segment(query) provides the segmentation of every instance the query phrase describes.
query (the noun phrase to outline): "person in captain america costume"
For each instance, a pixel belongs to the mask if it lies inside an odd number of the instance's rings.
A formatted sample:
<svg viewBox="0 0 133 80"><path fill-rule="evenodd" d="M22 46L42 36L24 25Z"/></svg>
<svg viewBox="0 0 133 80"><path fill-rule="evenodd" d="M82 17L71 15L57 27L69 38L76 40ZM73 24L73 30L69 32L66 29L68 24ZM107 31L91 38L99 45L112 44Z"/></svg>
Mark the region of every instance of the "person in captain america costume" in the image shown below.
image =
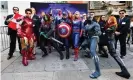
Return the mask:
<svg viewBox="0 0 133 80"><path fill-rule="evenodd" d="M79 48L79 40L82 35L83 29L83 24L81 19L80 18L80 12L78 11L76 11L74 15L74 18L72 22L72 36L74 48L74 52L75 58L74 56L74 61L77 61L78 60Z"/></svg>
<svg viewBox="0 0 133 80"><path fill-rule="evenodd" d="M61 38L60 36L60 40L65 44L66 54L66 59L69 59L70 55L69 54L69 37L71 36L69 36L65 38ZM68 19L67 14L66 12L63 12L63 15L62 17L59 21L58 20L59 24L66 23L70 26L71 26L71 21ZM64 31L62 28L60 31L61 34L63 34L67 31Z"/></svg>
<svg viewBox="0 0 133 80"><path fill-rule="evenodd" d="M28 61L26 60L34 60L35 58L34 54L33 56L34 41L36 40L33 30L33 22L31 18L32 10L28 8L28 9L25 10L26 15L21 21L21 23L17 30L17 33L20 38L21 45L22 49L21 51L22 55L22 63L25 67L26 66L28 65Z"/></svg>

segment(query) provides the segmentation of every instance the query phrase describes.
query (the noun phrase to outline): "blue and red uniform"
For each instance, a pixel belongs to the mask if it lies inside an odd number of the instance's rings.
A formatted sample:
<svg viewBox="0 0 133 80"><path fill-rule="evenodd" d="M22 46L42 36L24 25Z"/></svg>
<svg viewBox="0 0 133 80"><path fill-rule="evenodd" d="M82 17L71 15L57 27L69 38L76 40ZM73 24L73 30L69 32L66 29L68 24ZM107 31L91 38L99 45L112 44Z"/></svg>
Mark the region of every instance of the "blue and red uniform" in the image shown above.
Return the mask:
<svg viewBox="0 0 133 80"><path fill-rule="evenodd" d="M72 36L74 47L75 60L74 58L75 62L78 58L79 48L79 40L82 34L83 29L83 25L82 20L78 19L76 19L72 21Z"/></svg>

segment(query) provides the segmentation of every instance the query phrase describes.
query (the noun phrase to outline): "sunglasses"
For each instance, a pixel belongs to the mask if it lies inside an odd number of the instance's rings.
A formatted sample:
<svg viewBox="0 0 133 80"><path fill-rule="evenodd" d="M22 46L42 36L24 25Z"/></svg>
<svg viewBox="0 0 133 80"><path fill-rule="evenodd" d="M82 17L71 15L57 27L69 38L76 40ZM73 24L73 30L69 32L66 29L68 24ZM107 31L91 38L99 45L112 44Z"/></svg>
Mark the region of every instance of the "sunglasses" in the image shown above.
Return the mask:
<svg viewBox="0 0 133 80"><path fill-rule="evenodd" d="M118 13L121 14L125 14L123 13Z"/></svg>
<svg viewBox="0 0 133 80"><path fill-rule="evenodd" d="M18 11L18 9L13 9L14 11Z"/></svg>
<svg viewBox="0 0 133 80"><path fill-rule="evenodd" d="M25 13L28 14L32 14L30 13Z"/></svg>

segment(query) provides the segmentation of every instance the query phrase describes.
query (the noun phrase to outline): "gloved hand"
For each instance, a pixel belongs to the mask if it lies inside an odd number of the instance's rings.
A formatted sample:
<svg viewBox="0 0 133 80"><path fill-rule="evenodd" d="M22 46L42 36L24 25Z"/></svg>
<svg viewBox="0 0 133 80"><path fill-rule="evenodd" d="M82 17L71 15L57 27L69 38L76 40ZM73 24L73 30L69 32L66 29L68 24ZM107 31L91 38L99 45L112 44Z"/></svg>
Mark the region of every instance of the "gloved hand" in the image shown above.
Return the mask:
<svg viewBox="0 0 133 80"><path fill-rule="evenodd" d="M44 32L39 32L41 33L39 34L44 36L44 38L48 39L48 37L45 33L44 35Z"/></svg>

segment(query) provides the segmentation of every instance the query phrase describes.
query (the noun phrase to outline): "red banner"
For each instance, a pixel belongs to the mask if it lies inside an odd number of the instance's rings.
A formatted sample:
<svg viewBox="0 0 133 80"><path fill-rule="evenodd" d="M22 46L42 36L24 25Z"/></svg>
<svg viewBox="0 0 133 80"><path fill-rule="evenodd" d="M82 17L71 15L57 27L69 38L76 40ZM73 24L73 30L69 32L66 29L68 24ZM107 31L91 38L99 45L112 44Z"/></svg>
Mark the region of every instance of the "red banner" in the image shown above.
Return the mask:
<svg viewBox="0 0 133 80"><path fill-rule="evenodd" d="M8 25L8 27L14 30L16 30L17 23L16 20L20 18L22 15L18 14L15 14L13 18Z"/></svg>

